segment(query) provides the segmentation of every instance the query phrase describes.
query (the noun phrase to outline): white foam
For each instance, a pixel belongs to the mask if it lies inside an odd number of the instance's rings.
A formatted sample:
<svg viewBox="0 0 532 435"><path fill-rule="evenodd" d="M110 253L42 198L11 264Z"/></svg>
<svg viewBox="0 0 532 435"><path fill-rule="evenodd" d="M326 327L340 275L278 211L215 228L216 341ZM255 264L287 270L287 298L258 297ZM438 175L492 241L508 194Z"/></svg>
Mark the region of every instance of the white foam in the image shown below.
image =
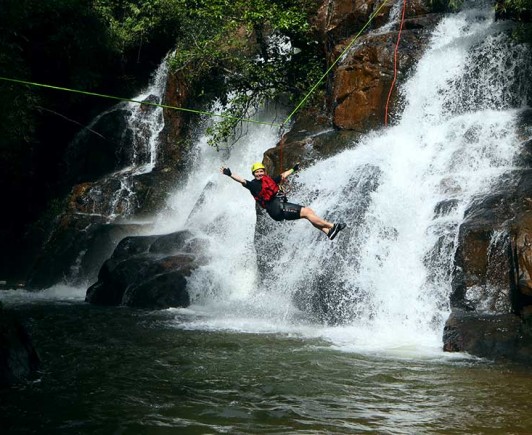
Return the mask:
<svg viewBox="0 0 532 435"><path fill-rule="evenodd" d="M176 316L176 327L261 333L296 334L329 342L336 348L348 351L385 352L391 355L441 355L442 326L449 312L450 272L453 261L453 242L465 209L473 198L488 191L499 176L513 170L513 159L519 144L514 125L519 101L508 97L521 86L519 64L528 54L505 44L491 13L475 10L452 15L442 20L434 33L428 49L402 91L406 107L396 126L367 135L356 147L304 169L299 175L291 200L311 207L320 215L332 220L345 220L349 228L332 244L305 221L279 223L263 245L254 246L255 205L249 193L233 181L217 173L219 165L230 166L233 171L249 179L250 163L262 160L262 152L276 144L278 137L275 129L264 126L250 126L248 134L231 150L221 155L208 147L204 137L199 141L197 158L186 187L173 193L168 212L159 218L159 229L169 232L183 227L208 182L213 183L204 193L205 200L188 226L210 241L211 262L195 271L189 280L195 305ZM334 303L343 305L344 326L326 327L294 306L294 294L306 288L320 289L320 279L344 294ZM257 272L255 250L272 250L266 279L261 281ZM454 199L455 207L445 216L436 216L434 211L439 202ZM439 240L443 249L434 261L427 256ZM490 74L475 75L479 64L490 63ZM329 267L334 267L334 275L324 278ZM501 84L493 79L502 74L506 80Z"/></svg>

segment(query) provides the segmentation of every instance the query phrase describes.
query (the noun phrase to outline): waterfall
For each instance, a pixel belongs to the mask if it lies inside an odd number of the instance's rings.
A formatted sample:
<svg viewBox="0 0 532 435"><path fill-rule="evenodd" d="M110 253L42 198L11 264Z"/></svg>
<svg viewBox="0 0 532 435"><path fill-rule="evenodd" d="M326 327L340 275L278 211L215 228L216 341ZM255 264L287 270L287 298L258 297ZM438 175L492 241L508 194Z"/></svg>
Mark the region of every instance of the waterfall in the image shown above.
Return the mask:
<svg viewBox="0 0 532 435"><path fill-rule="evenodd" d="M81 181L89 179L100 179L86 191L86 198L90 202L93 215L102 216L111 222L120 217L130 217L134 211L137 200L133 186L133 177L151 172L157 163L159 136L164 127L163 108L155 106L125 101L118 104L94 118L90 124L79 133L72 143L67 152L71 175L75 177L79 171L83 174ZM158 104L163 101L168 71L167 55L155 72L149 84L134 100ZM109 166L98 172L100 164L93 165L92 160L103 161ZM91 150L96 157L87 158L87 150ZM109 192L113 193L109 199Z"/></svg>
<svg viewBox="0 0 532 435"><path fill-rule="evenodd" d="M140 174L150 172L154 167L157 161L157 156L159 140L159 136L164 127L163 111L162 107L143 105L136 103L127 103L129 114L127 121L128 129L130 133L132 145L131 149L132 151L131 162L135 167L134 174ZM139 96L135 97L135 101L146 101L157 104L162 104L165 90L168 73L168 55L161 63L155 73L149 86Z"/></svg>
<svg viewBox="0 0 532 435"><path fill-rule="evenodd" d="M473 8L444 18L433 32L429 47L403 88L404 111L395 126L371 133L350 149L306 168L295 179L291 201L309 206L330 221L345 221L349 227L332 243L305 221L276 223L270 235L254 246L255 211L253 199L246 190L217 171L221 163L249 180L251 163L261 160L263 152L278 141L277 132L264 126L250 126L244 141L223 156L206 146L206 138L201 138L188 184L173 194L168 211L159 217L158 229L165 232L185 227L198 232L210 241L212 262L198 269L188 281L193 294L193 327L228 328L256 331L296 331L329 339L340 347L369 350L418 347L441 348L441 330L449 311L448 300L457 232L468 205L477 197L490 192L502 175L511 172L519 143L515 128L517 114L526 100L525 79L531 72L523 67L531 54L523 47L511 42L504 31L506 24L494 22L493 13ZM256 263L258 250L268 258L266 276L260 277Z"/></svg>

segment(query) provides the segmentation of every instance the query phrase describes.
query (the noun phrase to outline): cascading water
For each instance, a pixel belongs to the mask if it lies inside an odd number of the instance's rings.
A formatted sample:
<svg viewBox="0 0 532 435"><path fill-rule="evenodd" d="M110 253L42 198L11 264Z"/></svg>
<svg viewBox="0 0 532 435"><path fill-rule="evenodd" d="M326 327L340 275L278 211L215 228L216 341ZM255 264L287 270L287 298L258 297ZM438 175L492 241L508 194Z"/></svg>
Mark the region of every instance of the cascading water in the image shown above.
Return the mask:
<svg viewBox="0 0 532 435"><path fill-rule="evenodd" d="M169 206L173 210L158 227L164 231L185 227L199 232L211 241L212 260L191 277L189 284L195 294L193 312L206 314L192 323L196 326L277 331L305 328L306 333L327 337L339 345L363 349L375 349L416 346L440 347L442 325L448 313L448 299L457 231L467 207L475 197L488 192L500 176L510 170L519 144L515 131L516 110L526 101L527 50L508 41L503 25L494 22L492 13L477 9L471 9L445 18L434 31L428 50L403 88L404 112L395 126L369 135L352 149L304 169L297 179L291 201L307 205L330 221L345 221L349 227L332 243L305 221L275 224L272 232L254 247L255 212L252 198L246 190L216 171L221 162L220 155L206 146L205 139L200 140L198 155L188 185L175 194ZM262 152L277 142L276 132L262 126L253 126L244 143L234 148L223 162L235 172L248 178L250 163L261 159ZM266 276L259 277L255 249L267 259ZM308 327L317 320L338 326Z"/></svg>
<svg viewBox="0 0 532 435"><path fill-rule="evenodd" d="M43 363L37 379L0 391L0 425L6 433L158 433L164 430L189 433L491 433L531 433L532 419L529 412L531 381L528 367L441 353L441 326L447 312L456 235L469 203L493 190L500 179L511 180L512 160L519 147L518 126L519 107L531 97L523 85L531 75L529 52L505 41L502 24L494 23L491 14L471 9L446 18L437 27L424 57L402 89L404 109L395 126L370 134L347 151L303 169L292 183L291 200L308 205L328 220L347 222L349 226L332 243L305 221L278 223L260 215L257 221L251 194L218 171L223 164L248 179L251 164L279 141L277 130L264 125L249 125L249 131L231 151L217 152L207 145L205 136L198 142L186 184L171 194L167 209L154 219L157 234L186 228L208 241L208 261L188 279L194 302L188 309L152 311L95 306L83 303L86 286L74 295L69 284L37 292L1 290L2 306L25 319ZM497 257L507 234L494 231L488 256ZM484 294L479 295L488 310L501 301ZM244 334L240 331L278 334ZM22 356L21 348L11 355Z"/></svg>
<svg viewBox="0 0 532 435"><path fill-rule="evenodd" d="M72 144L70 160L76 162L78 150L91 145L95 134L105 140L104 148L115 148L114 159L106 158L110 160L115 160L114 172L104 178L102 182L97 183L88 190L86 195L93 205L94 214L105 216L110 222L119 217L128 217L134 212L136 201L132 177L151 172L157 163L157 158L160 133L164 127L163 109L156 106L123 101L97 117L85 129L81 131ZM168 71L168 63L166 57L155 72L149 86L133 99L154 104L159 104L163 101ZM97 130L107 131L107 134L99 134ZM107 192L114 192L110 198ZM73 168L78 168L74 162Z"/></svg>
<svg viewBox="0 0 532 435"><path fill-rule="evenodd" d="M135 103L127 103L130 114L127 121L128 129L130 132L132 145L131 150L132 150L131 163L135 167L134 174L139 174L150 172L154 167L157 161L157 157L159 140L159 136L164 127L163 109L161 107L142 105ZM163 100L168 72L168 57L162 61L153 78L148 88L140 95L134 99L138 101L145 101L157 104L161 104Z"/></svg>

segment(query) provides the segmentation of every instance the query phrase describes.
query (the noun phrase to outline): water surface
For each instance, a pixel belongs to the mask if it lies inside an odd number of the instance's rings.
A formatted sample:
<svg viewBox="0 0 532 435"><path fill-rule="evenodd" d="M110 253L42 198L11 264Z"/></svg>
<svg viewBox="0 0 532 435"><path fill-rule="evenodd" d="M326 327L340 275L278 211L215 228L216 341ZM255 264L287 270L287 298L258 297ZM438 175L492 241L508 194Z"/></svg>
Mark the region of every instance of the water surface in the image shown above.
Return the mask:
<svg viewBox="0 0 532 435"><path fill-rule="evenodd" d="M374 433L400 434L439 433L532 433L531 394L532 378L524 367L432 351L399 348L367 352L347 351L325 338L303 332L254 332L235 329L194 328L201 316L191 310L174 310L151 312L126 308L106 308L91 306L79 300L42 300L7 302L7 307L26 319L43 362L38 378L29 383L0 392L1 424L9 433L110 433L149 434L172 433ZM303 325L299 331L312 331L312 325Z"/></svg>

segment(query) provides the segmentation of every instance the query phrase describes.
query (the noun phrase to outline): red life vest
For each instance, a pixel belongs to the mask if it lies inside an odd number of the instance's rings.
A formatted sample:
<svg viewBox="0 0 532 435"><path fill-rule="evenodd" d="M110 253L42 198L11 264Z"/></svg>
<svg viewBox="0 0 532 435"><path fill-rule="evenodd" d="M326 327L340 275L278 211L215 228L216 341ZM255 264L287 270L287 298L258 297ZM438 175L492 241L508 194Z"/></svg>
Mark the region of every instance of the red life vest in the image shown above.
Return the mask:
<svg viewBox="0 0 532 435"><path fill-rule="evenodd" d="M263 209L266 207L266 203L272 200L276 195L279 190L277 183L270 177L266 175L264 175L261 180L262 184L261 190L257 196L255 196L255 199Z"/></svg>

